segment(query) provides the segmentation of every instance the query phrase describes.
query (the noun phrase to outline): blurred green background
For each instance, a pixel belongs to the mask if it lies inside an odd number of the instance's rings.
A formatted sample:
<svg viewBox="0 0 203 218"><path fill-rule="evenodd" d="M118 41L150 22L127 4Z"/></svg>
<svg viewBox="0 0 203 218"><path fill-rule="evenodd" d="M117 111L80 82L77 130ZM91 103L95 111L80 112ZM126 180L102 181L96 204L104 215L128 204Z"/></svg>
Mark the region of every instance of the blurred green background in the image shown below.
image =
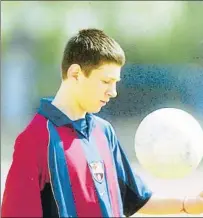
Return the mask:
<svg viewBox="0 0 203 218"><path fill-rule="evenodd" d="M10 163L13 150L13 144L16 136L28 123L38 108L40 98L44 96L54 96L60 84L60 66L64 47L68 39L80 29L90 27L101 29L118 41L126 53L127 62L122 71L122 79L118 87L118 97L102 110L98 115L109 120L116 129L118 137L132 162L136 162L133 139L136 129L142 119L153 110L164 107L176 107L191 113L203 125L203 2L198 1L90 1L6 1L1 3L1 44L2 48L1 67L2 90L1 95L1 136L2 161Z"/></svg>

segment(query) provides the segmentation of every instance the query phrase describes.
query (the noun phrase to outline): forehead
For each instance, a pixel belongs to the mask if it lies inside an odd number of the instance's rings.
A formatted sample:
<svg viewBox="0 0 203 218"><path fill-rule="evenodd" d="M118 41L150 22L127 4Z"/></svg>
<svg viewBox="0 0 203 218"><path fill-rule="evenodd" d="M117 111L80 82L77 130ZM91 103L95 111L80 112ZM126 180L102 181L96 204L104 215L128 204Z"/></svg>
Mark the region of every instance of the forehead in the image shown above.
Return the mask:
<svg viewBox="0 0 203 218"><path fill-rule="evenodd" d="M103 78L105 78L103 77L108 78L116 80L120 81L118 80L120 80L120 76L121 66L114 64L105 64L103 65L102 65L98 68L92 71L92 76L94 77Z"/></svg>

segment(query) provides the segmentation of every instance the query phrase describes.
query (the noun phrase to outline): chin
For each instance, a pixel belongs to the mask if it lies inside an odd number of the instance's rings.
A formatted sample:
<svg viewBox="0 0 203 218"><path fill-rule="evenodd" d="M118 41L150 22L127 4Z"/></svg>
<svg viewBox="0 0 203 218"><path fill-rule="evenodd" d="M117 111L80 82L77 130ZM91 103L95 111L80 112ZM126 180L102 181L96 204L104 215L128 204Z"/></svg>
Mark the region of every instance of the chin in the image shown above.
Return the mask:
<svg viewBox="0 0 203 218"><path fill-rule="evenodd" d="M88 113L99 113L101 110L101 108L96 108L88 110Z"/></svg>

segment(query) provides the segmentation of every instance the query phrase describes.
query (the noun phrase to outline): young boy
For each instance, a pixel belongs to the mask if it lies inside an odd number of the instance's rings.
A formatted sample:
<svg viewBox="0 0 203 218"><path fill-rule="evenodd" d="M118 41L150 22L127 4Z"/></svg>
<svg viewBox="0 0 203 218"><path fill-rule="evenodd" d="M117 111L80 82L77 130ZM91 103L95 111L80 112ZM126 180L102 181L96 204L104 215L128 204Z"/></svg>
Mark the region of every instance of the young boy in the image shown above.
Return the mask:
<svg viewBox="0 0 203 218"><path fill-rule="evenodd" d="M200 195L193 198L169 198L159 197L152 193L139 177L134 173L110 123L92 114L99 112L101 108L107 104L111 98L116 97L116 85L120 78L121 67L125 64L125 56L123 50L115 40L106 35L103 31L95 29L84 29L70 39L64 51L62 63L62 83L54 98L42 99L39 110L29 124L16 139L12 165L9 171L5 187L2 206L2 217L104 217L115 217L130 216L137 212L149 214L177 214L183 211L191 213L203 213L203 199Z"/></svg>

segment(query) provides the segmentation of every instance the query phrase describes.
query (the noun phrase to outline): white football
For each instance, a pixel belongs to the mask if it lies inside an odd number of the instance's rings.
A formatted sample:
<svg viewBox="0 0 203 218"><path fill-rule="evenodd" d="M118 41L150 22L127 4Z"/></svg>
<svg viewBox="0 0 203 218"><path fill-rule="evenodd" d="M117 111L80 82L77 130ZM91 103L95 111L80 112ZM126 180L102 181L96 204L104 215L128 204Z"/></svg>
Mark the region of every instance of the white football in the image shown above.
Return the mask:
<svg viewBox="0 0 203 218"><path fill-rule="evenodd" d="M187 176L197 168L201 161L203 156L203 130L200 125L200 124L193 116L186 112L182 110L173 108L163 108L155 111L146 116L141 122L137 129L135 136L135 150L137 158L139 162L143 167L145 169L153 175L160 178L181 178Z"/></svg>

